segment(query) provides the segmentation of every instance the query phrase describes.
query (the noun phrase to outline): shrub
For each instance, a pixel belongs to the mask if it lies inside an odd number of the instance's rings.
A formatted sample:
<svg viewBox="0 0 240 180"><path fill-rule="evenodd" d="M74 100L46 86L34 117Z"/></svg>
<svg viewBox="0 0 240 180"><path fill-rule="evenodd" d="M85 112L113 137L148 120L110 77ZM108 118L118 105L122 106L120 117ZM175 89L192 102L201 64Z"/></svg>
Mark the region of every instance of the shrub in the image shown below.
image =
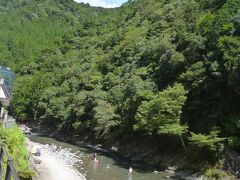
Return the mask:
<svg viewBox="0 0 240 180"><path fill-rule="evenodd" d="M31 179L34 175L34 173L31 169L30 171L29 163L28 158L29 160L29 155L26 147L25 138L20 129L16 127L15 127L11 129L7 129L2 127L0 127L0 138L2 143L5 144L6 150L9 156L13 159L15 168L16 168L21 179Z"/></svg>

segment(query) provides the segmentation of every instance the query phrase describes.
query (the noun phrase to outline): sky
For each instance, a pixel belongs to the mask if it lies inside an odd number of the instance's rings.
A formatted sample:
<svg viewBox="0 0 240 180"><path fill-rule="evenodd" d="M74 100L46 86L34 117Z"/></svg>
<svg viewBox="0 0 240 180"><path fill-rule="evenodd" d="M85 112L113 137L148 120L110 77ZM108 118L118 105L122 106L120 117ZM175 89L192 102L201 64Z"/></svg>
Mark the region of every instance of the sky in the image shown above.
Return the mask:
<svg viewBox="0 0 240 180"><path fill-rule="evenodd" d="M118 7L122 5L124 3L128 1L126 0L74 0L77 2L89 3L92 6L98 6L108 8Z"/></svg>

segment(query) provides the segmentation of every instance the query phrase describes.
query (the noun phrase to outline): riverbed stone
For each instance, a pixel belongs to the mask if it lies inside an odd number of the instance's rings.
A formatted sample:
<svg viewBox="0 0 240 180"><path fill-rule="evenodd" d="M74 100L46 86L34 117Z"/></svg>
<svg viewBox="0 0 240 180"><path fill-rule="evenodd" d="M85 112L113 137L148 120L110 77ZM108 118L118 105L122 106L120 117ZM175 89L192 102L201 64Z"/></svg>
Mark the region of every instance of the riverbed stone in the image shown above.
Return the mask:
<svg viewBox="0 0 240 180"><path fill-rule="evenodd" d="M115 146L112 146L111 149L112 151L117 152L118 152L119 148Z"/></svg>

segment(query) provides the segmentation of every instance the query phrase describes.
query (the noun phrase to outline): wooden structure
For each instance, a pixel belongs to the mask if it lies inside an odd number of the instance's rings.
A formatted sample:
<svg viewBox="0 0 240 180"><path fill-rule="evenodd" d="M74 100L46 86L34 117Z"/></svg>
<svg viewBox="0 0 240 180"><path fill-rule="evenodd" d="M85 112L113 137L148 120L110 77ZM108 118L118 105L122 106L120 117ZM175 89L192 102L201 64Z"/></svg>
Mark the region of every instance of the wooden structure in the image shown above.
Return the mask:
<svg viewBox="0 0 240 180"><path fill-rule="evenodd" d="M14 167L13 161L8 155L5 149L4 145L1 145L0 156L0 179L3 180L1 179L8 180L20 180L16 170ZM6 168L5 170L4 161L5 163L4 158L6 159Z"/></svg>

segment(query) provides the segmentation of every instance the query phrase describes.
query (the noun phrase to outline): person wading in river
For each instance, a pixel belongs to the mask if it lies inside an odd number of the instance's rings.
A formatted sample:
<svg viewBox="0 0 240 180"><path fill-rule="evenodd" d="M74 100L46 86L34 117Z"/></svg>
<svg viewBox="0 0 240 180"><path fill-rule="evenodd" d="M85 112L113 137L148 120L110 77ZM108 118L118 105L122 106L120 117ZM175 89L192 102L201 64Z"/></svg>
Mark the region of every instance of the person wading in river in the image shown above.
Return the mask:
<svg viewBox="0 0 240 180"><path fill-rule="evenodd" d="M133 168L130 166L129 170L128 175L131 175L133 171Z"/></svg>
<svg viewBox="0 0 240 180"><path fill-rule="evenodd" d="M95 152L92 157L92 158L96 164L97 163L99 162L97 158L97 154Z"/></svg>

